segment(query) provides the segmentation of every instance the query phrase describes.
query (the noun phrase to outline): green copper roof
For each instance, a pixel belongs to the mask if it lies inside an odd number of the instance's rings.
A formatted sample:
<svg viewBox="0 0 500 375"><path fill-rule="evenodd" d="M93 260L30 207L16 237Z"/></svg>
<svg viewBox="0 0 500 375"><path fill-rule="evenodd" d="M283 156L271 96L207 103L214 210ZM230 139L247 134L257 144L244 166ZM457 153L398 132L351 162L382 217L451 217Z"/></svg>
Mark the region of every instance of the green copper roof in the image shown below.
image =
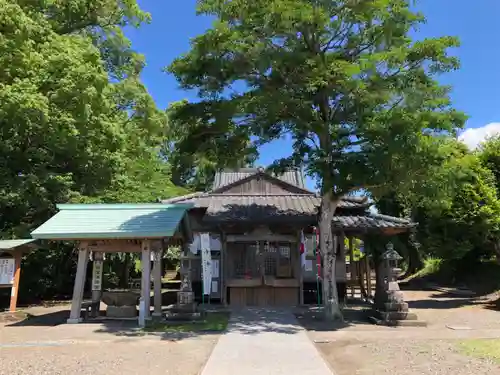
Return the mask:
<svg viewBox="0 0 500 375"><path fill-rule="evenodd" d="M136 238L156 238L173 236L191 205L184 204L62 204L57 206L60 211L50 219L32 232L31 236L36 239L51 239L55 240L68 239L113 239Z"/></svg>
<svg viewBox="0 0 500 375"><path fill-rule="evenodd" d="M21 246L29 244L35 241L35 239L16 239L14 240L0 240L0 250L9 250L14 249Z"/></svg>

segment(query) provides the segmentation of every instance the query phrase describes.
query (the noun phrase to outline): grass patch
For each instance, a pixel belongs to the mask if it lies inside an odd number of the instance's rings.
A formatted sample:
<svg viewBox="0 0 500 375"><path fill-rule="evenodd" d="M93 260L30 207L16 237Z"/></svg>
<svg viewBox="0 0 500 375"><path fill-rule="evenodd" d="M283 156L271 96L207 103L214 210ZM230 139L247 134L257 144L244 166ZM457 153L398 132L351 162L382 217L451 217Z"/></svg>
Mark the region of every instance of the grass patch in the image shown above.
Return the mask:
<svg viewBox="0 0 500 375"><path fill-rule="evenodd" d="M227 327L230 314L226 312L214 312L212 313L207 313L204 319L197 321L182 323L156 322L152 322L144 328L144 331L149 332L223 332Z"/></svg>
<svg viewBox="0 0 500 375"><path fill-rule="evenodd" d="M467 355L480 358L493 360L497 363L500 363L500 339L473 339L464 341L459 344L459 350L463 353Z"/></svg>

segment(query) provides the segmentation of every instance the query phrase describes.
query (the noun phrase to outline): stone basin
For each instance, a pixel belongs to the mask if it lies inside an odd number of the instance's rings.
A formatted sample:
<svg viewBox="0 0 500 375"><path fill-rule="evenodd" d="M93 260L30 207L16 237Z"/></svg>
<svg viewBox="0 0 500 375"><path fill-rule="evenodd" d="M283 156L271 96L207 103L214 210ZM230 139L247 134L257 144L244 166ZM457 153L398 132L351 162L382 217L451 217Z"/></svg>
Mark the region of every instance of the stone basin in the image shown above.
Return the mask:
<svg viewBox="0 0 500 375"><path fill-rule="evenodd" d="M122 290L109 290L103 291L101 299L106 305L111 306L115 306L119 307L126 306L135 306L139 303L140 293L135 291L120 289Z"/></svg>

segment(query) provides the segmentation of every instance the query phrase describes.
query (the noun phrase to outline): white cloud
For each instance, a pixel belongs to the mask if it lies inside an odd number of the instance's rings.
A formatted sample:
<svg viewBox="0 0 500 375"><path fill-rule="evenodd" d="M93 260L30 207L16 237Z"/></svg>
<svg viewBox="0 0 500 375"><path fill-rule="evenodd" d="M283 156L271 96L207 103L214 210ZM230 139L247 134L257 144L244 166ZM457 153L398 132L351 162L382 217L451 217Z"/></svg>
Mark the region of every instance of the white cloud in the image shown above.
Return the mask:
<svg viewBox="0 0 500 375"><path fill-rule="evenodd" d="M489 137L493 136L500 133L500 123L490 123L482 127L466 129L458 138L461 141L467 145L471 150L477 148L478 145Z"/></svg>

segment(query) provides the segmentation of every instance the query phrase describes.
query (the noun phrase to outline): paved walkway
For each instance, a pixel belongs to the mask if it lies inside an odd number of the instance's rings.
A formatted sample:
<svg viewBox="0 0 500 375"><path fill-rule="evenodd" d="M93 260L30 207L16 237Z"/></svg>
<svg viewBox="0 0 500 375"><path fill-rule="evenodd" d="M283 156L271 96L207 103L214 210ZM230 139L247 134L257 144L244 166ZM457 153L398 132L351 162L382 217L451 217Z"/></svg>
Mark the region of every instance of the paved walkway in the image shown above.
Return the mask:
<svg viewBox="0 0 500 375"><path fill-rule="evenodd" d="M228 327L228 332L220 338L209 359L201 375L248 375L288 375L292 374L309 375L332 375L332 372L327 365L291 312L284 310L258 309L250 309L233 313Z"/></svg>

